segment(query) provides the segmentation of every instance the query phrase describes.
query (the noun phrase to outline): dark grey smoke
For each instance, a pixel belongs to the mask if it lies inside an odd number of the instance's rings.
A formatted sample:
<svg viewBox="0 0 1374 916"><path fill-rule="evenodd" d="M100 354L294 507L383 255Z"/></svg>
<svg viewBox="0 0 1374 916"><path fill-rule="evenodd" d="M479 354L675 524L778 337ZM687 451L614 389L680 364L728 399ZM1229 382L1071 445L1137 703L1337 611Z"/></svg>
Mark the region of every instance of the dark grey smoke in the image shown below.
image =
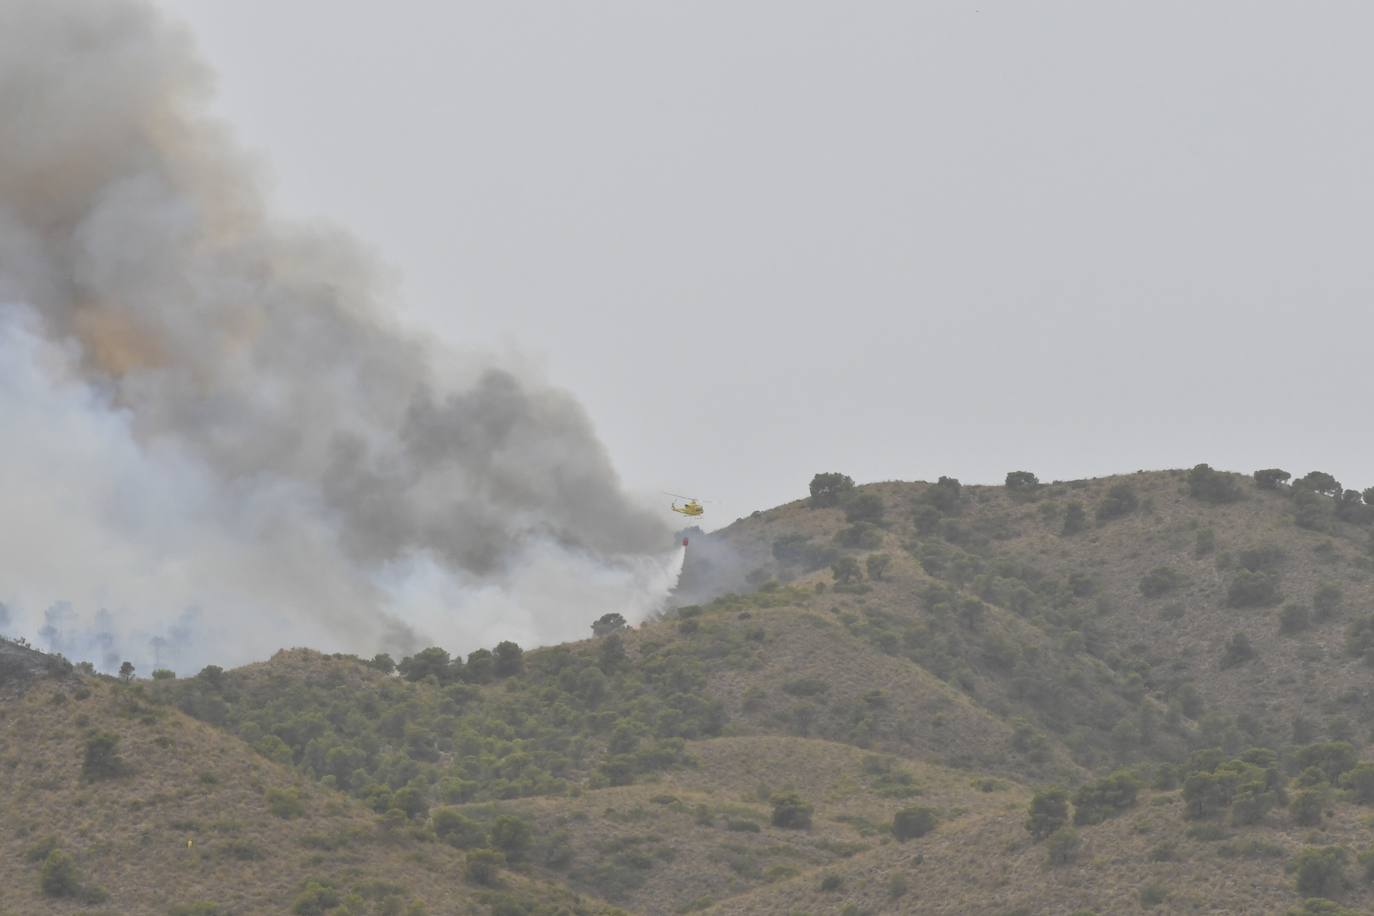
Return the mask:
<svg viewBox="0 0 1374 916"><path fill-rule="evenodd" d="M0 306L8 305L11 366L23 355L36 367L10 384L51 388L56 408L99 430L88 436L127 472L139 505L99 508L97 523L159 547L157 576L178 576L183 604L216 597L235 578L234 613L313 615L328 632L356 633L355 644L415 642L402 627L378 621L379 608L403 603L416 569L432 567L461 587L499 587L552 550L565 570L590 560L612 566L662 549L667 530L658 518L628 500L585 414L571 396L471 357L461 360L396 331L387 317L387 290L357 244L328 231L270 220L252 173L221 128L204 115L210 80L183 31L134 0L6 0L0 9ZM58 637L73 627L70 607L46 623ZM561 635L535 621L522 624L527 640ZM10 403L12 425L40 396ZM169 570L166 550L185 552L187 568ZM112 631L97 620L86 627L98 636ZM182 581L199 575L202 595ZM109 499L133 502L116 487ZM171 526L195 534L171 538Z"/></svg>

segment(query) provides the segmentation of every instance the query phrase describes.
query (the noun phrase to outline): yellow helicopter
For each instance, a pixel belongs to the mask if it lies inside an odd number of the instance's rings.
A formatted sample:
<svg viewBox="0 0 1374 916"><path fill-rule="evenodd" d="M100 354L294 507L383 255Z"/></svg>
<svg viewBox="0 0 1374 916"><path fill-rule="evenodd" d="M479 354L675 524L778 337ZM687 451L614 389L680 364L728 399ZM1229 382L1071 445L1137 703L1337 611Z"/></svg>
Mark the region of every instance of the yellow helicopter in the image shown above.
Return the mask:
<svg viewBox="0 0 1374 916"><path fill-rule="evenodd" d="M672 511L676 512L689 517L701 517L704 513L704 508L701 501L695 498L671 493L665 491L665 495L673 496L674 500L670 507ZM685 504L679 505L677 499L685 500Z"/></svg>

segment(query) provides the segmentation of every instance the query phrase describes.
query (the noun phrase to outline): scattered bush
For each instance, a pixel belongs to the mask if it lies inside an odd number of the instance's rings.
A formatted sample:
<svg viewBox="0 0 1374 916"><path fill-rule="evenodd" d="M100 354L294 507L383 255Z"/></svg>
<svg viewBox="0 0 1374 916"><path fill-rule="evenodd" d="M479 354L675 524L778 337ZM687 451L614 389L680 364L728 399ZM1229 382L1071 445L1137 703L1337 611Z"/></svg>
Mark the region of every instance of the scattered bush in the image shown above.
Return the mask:
<svg viewBox="0 0 1374 916"><path fill-rule="evenodd" d="M868 557L866 561L866 568L868 576L871 580L878 581L882 581L891 565L892 559L890 555L886 554L876 554Z"/></svg>
<svg viewBox="0 0 1374 916"><path fill-rule="evenodd" d="M824 892L835 892L842 889L844 882L842 877L834 874L823 876L820 886L820 890Z"/></svg>

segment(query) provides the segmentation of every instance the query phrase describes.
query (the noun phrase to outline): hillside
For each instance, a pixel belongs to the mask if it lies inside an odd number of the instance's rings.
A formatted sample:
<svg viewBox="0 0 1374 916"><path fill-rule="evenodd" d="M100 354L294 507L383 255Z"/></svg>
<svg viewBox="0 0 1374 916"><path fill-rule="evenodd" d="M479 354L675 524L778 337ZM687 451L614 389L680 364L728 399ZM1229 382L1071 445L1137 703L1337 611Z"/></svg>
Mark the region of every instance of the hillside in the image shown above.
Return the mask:
<svg viewBox="0 0 1374 916"><path fill-rule="evenodd" d="M585 642L528 651L508 643L459 656L437 647L398 662L292 650L241 669L121 684L19 649L1 657L0 758L15 776L5 784L7 897L0 912L526 912L917 913L1284 913L1302 906L1374 911L1374 889L1363 878L1373 838L1374 764L1362 764L1374 721L1374 576L1369 505L1318 478L1270 487L1205 468L1046 484L1014 475L1011 487L962 487L955 481L838 485L694 540L675 609L633 630L605 619ZM54 848L71 855L95 903L43 894L40 874ZM114 736L123 766L101 778L82 773L82 759L100 733Z"/></svg>

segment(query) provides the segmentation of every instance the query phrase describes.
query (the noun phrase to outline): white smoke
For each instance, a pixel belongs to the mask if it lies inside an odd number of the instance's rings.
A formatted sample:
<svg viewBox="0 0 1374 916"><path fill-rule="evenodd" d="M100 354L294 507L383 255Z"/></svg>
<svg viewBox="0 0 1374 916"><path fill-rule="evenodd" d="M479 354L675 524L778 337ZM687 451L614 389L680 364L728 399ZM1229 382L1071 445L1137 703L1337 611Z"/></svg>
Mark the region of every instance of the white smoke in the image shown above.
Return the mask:
<svg viewBox="0 0 1374 916"><path fill-rule="evenodd" d="M233 664L297 643L329 650L406 652L432 642L459 652L509 637L528 645L586 635L589 622L609 610L637 620L661 603L674 578L666 524L626 496L582 409L567 394L484 360L444 354L395 330L367 254L335 233L274 222L224 132L201 115L207 81L183 34L135 0L9 0L0 7L0 303L0 387L0 599L10 631L107 666L119 655L148 664Z"/></svg>

